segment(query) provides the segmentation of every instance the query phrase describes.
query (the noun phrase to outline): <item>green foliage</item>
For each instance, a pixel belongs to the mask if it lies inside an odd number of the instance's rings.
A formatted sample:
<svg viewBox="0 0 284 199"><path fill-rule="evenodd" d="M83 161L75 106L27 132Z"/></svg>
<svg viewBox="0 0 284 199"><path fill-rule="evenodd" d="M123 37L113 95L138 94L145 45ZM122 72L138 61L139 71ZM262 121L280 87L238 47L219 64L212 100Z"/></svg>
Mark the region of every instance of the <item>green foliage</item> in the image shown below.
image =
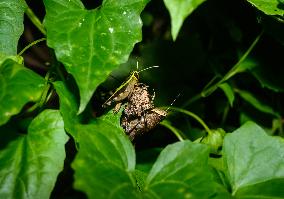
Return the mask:
<svg viewBox="0 0 284 199"><path fill-rule="evenodd" d="M275 0L270 0L268 1L264 0L246 0L258 9L265 13L265 14L270 15L278 15L283 17L284 15L284 11L283 7L282 10L279 6L281 3L281 1Z"/></svg>
<svg viewBox="0 0 284 199"><path fill-rule="evenodd" d="M18 41L24 29L23 22L23 17L26 7L27 7L25 1L21 0L2 0L0 3L0 11L1 9L0 16L0 54L9 55L16 55L17 53L17 47Z"/></svg>
<svg viewBox="0 0 284 199"><path fill-rule="evenodd" d="M1 0L0 8L0 198L82 198L84 193L87 198L192 198L196 199L261 198L284 198L284 165L283 161L284 145L283 116L284 112L283 60L283 2L279 0L250 0L244 4L237 1L208 1L200 6L206 0L164 0L164 4L160 1L138 0L104 0L100 6L97 1L65 0L43 0L43 6L40 1ZM155 89L155 107L170 104L177 95L174 105L166 108L167 117L154 129L131 142L121 127L120 122L124 104L118 113L113 113L111 107L102 108L111 95L108 91L112 89L122 91L127 84L132 86L139 82ZM142 67L161 66L157 69L133 74L131 82L122 83L135 66L138 57ZM45 9L46 16L40 16L43 22L36 16L31 8L41 7ZM261 11L256 13L251 4ZM278 26L268 26L269 22ZM31 42L31 38L41 38ZM23 17L24 11L28 17Z"/></svg>
<svg viewBox="0 0 284 199"><path fill-rule="evenodd" d="M201 4L206 0L178 0L180 1L172 0L164 0L164 2L170 14L171 18L171 26L172 24L171 31L173 39L173 40L177 40L176 39L184 20Z"/></svg>
<svg viewBox="0 0 284 199"><path fill-rule="evenodd" d="M267 88L275 92L284 92L284 83L282 80L282 74L284 73L284 69L281 67L279 67L278 63L275 63L274 60L275 60L273 56L271 61L270 59L269 62L270 63L262 63L252 70L252 73L260 83L263 88ZM269 65L269 67L266 66Z"/></svg>
<svg viewBox="0 0 284 199"><path fill-rule="evenodd" d="M284 166L283 162L284 146L284 142L283 138L268 136L264 130L254 123L248 122L240 128L225 137L223 153L224 153L224 164L226 168L226 175L232 188L232 194L238 198L283 198L284 194L283 189L279 188L284 185Z"/></svg>
<svg viewBox="0 0 284 199"><path fill-rule="evenodd" d="M47 37L48 45L55 49L56 55L59 61L63 63L67 71L73 75L78 85L80 92L80 103L79 112L81 113L85 108L95 90L119 64L126 62L131 51L132 51L134 44L141 40L141 31L142 23L139 15L148 1L149 0L131 1L123 0L119 1L105 0L99 8L92 10L86 10L79 0L74 1L64 0L44 0L47 14L45 20L45 26L47 30Z"/></svg>
<svg viewBox="0 0 284 199"><path fill-rule="evenodd" d="M135 180L131 174L134 173L135 165L135 153L131 143L124 133L119 124L119 115L113 117L113 113L111 112L100 118L95 120L94 124L88 125L82 125L77 127L77 131L80 133L79 142L79 152L75 160L72 165L75 171L75 188L86 192L89 198L93 198L124 197L128 196L132 198L135 196L136 188Z"/></svg>
<svg viewBox="0 0 284 199"><path fill-rule="evenodd" d="M0 194L0 198L5 198L9 199L18 198L49 198L55 184L57 176L62 169L65 157L65 150L64 146L68 139L68 137L64 131L64 124L59 112L55 110L46 110L36 117L29 126L27 135L21 135L16 131L12 131L5 128L1 129L1 136L5 136L5 134L13 134L18 137L8 143L6 148L0 151L0 179L1 183Z"/></svg>
<svg viewBox="0 0 284 199"><path fill-rule="evenodd" d="M223 188L217 186L213 180L213 177L209 171L208 163L208 156L209 152L208 148L204 145L192 143L188 141L183 141L167 146L161 153L151 170L147 178L144 189L145 191L146 198L215 198L230 197L221 189Z"/></svg>
<svg viewBox="0 0 284 199"><path fill-rule="evenodd" d="M80 118L77 116L78 104L76 100L76 97L71 93L63 82L59 81L53 83L54 86L58 95L59 95L60 107L60 111L64 121L64 126L67 132L71 134L75 140L76 141L77 141L76 136L78 134L76 130L76 124L77 126L80 122Z"/></svg>
<svg viewBox="0 0 284 199"><path fill-rule="evenodd" d="M221 153L221 149L223 144L223 140L226 134L226 132L222 129L215 129L217 130L212 130L212 133L207 135L203 138L202 138L200 142L205 144L209 146L210 148L210 152L213 154L219 155Z"/></svg>
<svg viewBox="0 0 284 199"><path fill-rule="evenodd" d="M276 117L280 117L279 113L278 113L271 108L270 106L266 105L263 103L249 92L242 90L237 90L237 92L245 101L249 103L254 107L260 111L274 116Z"/></svg>
<svg viewBox="0 0 284 199"><path fill-rule="evenodd" d="M45 83L44 79L32 71L10 59L8 59L2 63L0 67L0 91L1 89L0 102L1 106L0 113L0 125L5 124L10 118L12 116L19 113L24 105L28 102L35 102L39 100L41 96Z"/></svg>
<svg viewBox="0 0 284 199"><path fill-rule="evenodd" d="M219 86L225 94L229 102L230 106L233 106L233 104L235 97L234 92L230 85L228 83L224 83L220 85Z"/></svg>

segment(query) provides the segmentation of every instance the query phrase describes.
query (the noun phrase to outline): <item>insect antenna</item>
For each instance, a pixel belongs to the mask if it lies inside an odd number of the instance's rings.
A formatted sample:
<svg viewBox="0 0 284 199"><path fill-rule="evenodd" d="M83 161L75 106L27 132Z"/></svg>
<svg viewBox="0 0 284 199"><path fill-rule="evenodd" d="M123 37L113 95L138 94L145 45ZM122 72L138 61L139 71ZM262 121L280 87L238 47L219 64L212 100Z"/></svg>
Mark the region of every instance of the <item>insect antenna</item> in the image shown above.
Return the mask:
<svg viewBox="0 0 284 199"><path fill-rule="evenodd" d="M146 70L154 68L158 68L160 66L150 66L152 67L148 67L137 72L139 73Z"/></svg>
<svg viewBox="0 0 284 199"><path fill-rule="evenodd" d="M165 111L168 112L168 111L175 102L180 96L181 95L180 92L168 107Z"/></svg>

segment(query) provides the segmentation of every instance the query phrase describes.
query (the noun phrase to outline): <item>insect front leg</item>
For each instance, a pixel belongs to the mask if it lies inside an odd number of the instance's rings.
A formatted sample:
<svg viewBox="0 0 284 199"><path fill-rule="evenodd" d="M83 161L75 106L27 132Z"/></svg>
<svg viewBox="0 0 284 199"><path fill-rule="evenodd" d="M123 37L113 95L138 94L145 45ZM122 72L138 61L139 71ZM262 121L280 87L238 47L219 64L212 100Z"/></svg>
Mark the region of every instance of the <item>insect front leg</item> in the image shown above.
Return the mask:
<svg viewBox="0 0 284 199"><path fill-rule="evenodd" d="M118 102L120 103L117 103L113 109L113 113L118 113L122 105L122 102Z"/></svg>

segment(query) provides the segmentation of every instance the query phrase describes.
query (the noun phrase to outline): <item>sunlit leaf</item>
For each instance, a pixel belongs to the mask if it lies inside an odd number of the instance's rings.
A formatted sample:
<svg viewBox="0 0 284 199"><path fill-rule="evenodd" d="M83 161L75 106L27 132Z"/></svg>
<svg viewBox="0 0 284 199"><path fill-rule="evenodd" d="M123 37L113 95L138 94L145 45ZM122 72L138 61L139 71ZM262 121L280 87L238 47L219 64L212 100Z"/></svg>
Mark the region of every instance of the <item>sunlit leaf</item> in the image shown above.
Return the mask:
<svg viewBox="0 0 284 199"><path fill-rule="evenodd" d="M44 78L43 78L32 71L17 63L12 60L8 59L4 61L0 67L0 126L8 121L10 117L20 112L23 106L28 102L35 102L39 100L41 96L45 82Z"/></svg>
<svg viewBox="0 0 284 199"><path fill-rule="evenodd" d="M270 15L279 15L283 17L284 15L284 11L283 6L281 9L281 3L277 0L246 0L249 2L258 9L265 13L265 14Z"/></svg>
<svg viewBox="0 0 284 199"><path fill-rule="evenodd" d="M80 120L77 115L78 105L76 98L63 82L59 81L53 83L54 86L58 95L59 95L60 109L64 122L64 124L66 131L72 135L76 142L78 141L77 137L78 135L76 129L76 125L80 124Z"/></svg>
<svg viewBox="0 0 284 199"><path fill-rule="evenodd" d="M205 145L189 142L191 141L183 141L168 146L162 151L150 172L145 183L145 196L149 198L230 198L229 194L220 187L217 186L213 180L213 177L209 171L208 166L209 148Z"/></svg>
<svg viewBox="0 0 284 199"><path fill-rule="evenodd" d="M174 40L176 40L178 33L184 21L199 5L205 1L206 0L164 0L164 2L166 6L169 11L171 18L171 31L173 39Z"/></svg>
<svg viewBox="0 0 284 199"><path fill-rule="evenodd" d="M63 122L59 112L54 110L46 110L36 117L29 126L27 135L20 135L17 139L12 141L7 144L6 148L0 151L0 180L1 184L0 189L0 198L10 199L19 198L37 198L48 199L54 187L58 174L63 168L65 156L65 143L67 142L68 136L65 134ZM13 132L9 131L10 134L19 134L19 132Z"/></svg>
<svg viewBox="0 0 284 199"><path fill-rule="evenodd" d="M135 44L141 40L141 31L142 23L139 15L149 0L122 0L118 1L108 0L104 0L101 6L93 10L86 10L80 1L76 0L44 0L46 11L45 26L47 30L47 42L49 46L55 49L56 56L64 65L69 73L73 75L78 85L80 92L80 103L79 112L82 112L85 108L97 86L104 81L111 72L114 69L120 64L126 62Z"/></svg>
<svg viewBox="0 0 284 199"><path fill-rule="evenodd" d="M0 3L0 54L9 55L16 55L17 53L18 40L23 32L24 28L23 23L24 13L27 6L26 5L25 1L21 0L1 0Z"/></svg>
<svg viewBox="0 0 284 199"><path fill-rule="evenodd" d="M80 135L78 140L79 144L79 151L74 162L73 162L72 166L75 171L75 188L85 192L89 198L136 198L137 194L137 189L135 179L133 175L135 170L135 153L132 144L120 126L119 122L120 118L120 114L114 115L111 110L108 114L96 119L91 125L79 125L75 128Z"/></svg>

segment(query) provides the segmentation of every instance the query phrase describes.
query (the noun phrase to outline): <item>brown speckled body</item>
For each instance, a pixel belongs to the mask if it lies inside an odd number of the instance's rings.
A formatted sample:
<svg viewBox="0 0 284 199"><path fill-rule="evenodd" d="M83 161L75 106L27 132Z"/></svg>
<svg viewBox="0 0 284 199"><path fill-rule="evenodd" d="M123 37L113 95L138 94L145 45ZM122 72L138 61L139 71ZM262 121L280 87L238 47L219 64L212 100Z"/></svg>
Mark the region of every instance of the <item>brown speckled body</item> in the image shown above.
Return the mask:
<svg viewBox="0 0 284 199"><path fill-rule="evenodd" d="M127 117L132 118L140 117L145 114L146 111L150 109L154 108L153 99L153 98L149 93L148 88L145 84L139 83L135 85L133 90L131 94L128 98L128 102L124 110L124 113Z"/></svg>
<svg viewBox="0 0 284 199"><path fill-rule="evenodd" d="M151 109L150 109L145 112L144 116L131 118L127 117L127 115L122 115L121 121L121 125L125 131L129 136L132 141L137 135L140 135L149 131L155 127L158 124L166 117L167 113L167 112L161 109L155 108Z"/></svg>
<svg viewBox="0 0 284 199"><path fill-rule="evenodd" d="M154 95L150 95L148 90L148 86L142 83L138 83L138 72L132 74L124 84L116 90L116 91L103 105L104 107L112 104L113 103L117 103L114 109L114 113L118 112L124 100L127 104L124 109L121 118L121 125L127 134L130 138L132 140L137 136L149 131L155 127L167 114L167 112L161 109L155 108L153 103Z"/></svg>

